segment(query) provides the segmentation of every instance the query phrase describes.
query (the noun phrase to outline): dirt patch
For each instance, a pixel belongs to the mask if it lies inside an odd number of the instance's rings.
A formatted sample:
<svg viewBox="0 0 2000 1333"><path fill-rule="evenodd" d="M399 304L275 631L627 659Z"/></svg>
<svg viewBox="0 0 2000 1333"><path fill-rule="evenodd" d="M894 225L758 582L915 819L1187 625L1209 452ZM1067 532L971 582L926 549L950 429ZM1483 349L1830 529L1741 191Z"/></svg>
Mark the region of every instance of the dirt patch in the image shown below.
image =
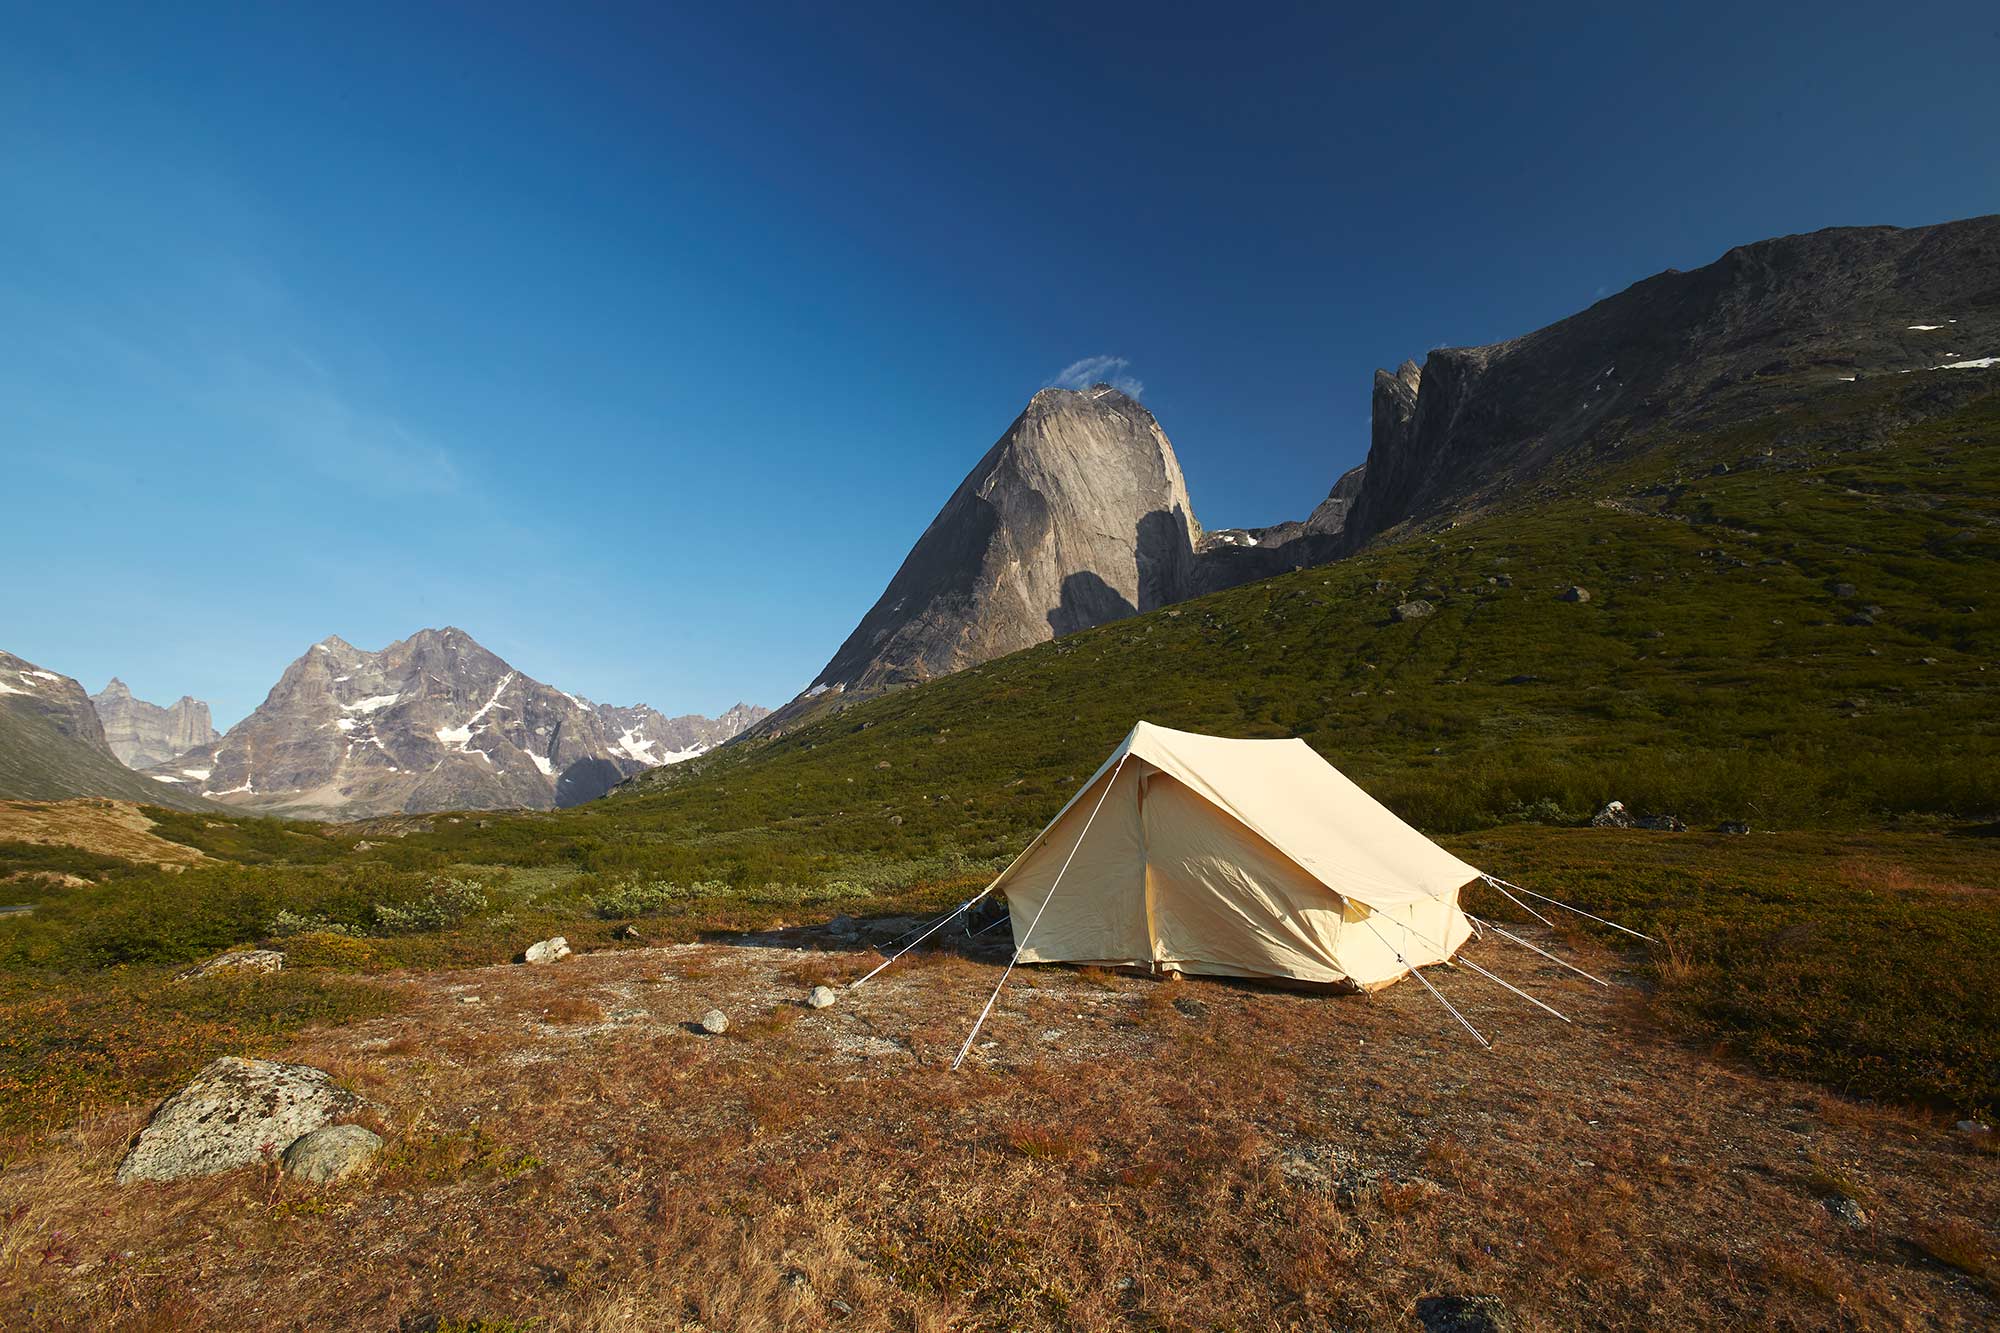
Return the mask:
<svg viewBox="0 0 2000 1333"><path fill-rule="evenodd" d="M66 846L140 863L176 866L195 865L209 859L194 848L161 838L152 831L156 827L140 806L129 802L94 799L75 799L55 802L31 802L0 800L0 840L43 845Z"/></svg>
<svg viewBox="0 0 2000 1333"><path fill-rule="evenodd" d="M2000 1210L1997 1158L1948 1123L1869 1106L1711 1060L1653 1032L1644 998L1614 956L1579 957L1610 989L1492 940L1467 955L1568 1014L1566 1025L1464 970L1428 974L1495 1046L1479 1049L1423 988L1405 983L1371 996L1326 996L1048 968L1016 970L961 1073L947 1069L1000 973L991 957L919 952L823 1011L806 1007L805 976L845 983L878 961L873 952L787 948L764 939L582 954L562 963L399 976L408 1005L394 1016L307 1035L280 1057L324 1066L376 1104L389 1147L370 1178L310 1189L253 1168L207 1181L115 1190L109 1174L149 1106L99 1120L0 1175L0 1322L12 1326L427 1327L483 1319L561 1329L1409 1328L1419 1299L1494 1297L1520 1328L1989 1328L2000 1314L1987 1278ZM729 1015L726 1035L699 1033L709 1008ZM1828 1203L1850 1196L1864 1223Z"/></svg>

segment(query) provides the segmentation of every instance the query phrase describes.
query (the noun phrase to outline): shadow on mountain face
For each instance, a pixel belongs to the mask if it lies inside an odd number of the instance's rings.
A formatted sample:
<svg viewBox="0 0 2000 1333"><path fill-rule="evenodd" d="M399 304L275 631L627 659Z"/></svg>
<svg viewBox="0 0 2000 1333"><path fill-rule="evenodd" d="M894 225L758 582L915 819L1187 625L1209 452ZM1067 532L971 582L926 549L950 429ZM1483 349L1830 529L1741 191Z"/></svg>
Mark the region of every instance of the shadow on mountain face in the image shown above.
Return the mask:
<svg viewBox="0 0 2000 1333"><path fill-rule="evenodd" d="M1054 636L1058 638L1074 632L1135 614L1137 609L1133 604L1095 572L1081 571L1066 576L1061 586L1061 597L1058 606L1048 612L1046 618Z"/></svg>

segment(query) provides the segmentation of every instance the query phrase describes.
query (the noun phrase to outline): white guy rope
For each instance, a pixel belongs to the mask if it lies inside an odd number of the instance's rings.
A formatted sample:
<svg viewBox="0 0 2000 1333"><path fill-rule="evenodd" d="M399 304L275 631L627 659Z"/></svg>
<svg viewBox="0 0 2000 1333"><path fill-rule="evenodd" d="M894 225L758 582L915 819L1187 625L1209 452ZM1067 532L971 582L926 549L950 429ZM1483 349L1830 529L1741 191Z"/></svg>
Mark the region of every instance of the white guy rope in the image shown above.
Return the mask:
<svg viewBox="0 0 2000 1333"><path fill-rule="evenodd" d="M849 984L847 988L858 987L867 981L973 905L990 892L990 887L963 903L939 919L908 945L888 957L884 961L861 978Z"/></svg>
<svg viewBox="0 0 2000 1333"><path fill-rule="evenodd" d="M1547 902L1584 917L1650 943L1659 944L1657 939L1570 905L1561 901L1497 878L1486 876L1489 882L1497 886L1504 885L1542 901Z"/></svg>
<svg viewBox="0 0 2000 1333"><path fill-rule="evenodd" d="M1373 926L1371 917L1363 917L1361 923L1369 928L1397 959L1446 1009L1484 1048L1491 1049L1491 1044L1423 975L1420 970L1410 965L1399 951Z"/></svg>
<svg viewBox="0 0 2000 1333"><path fill-rule="evenodd" d="M1128 753L1120 757L1106 782L1105 787L1072 848L1051 885L1028 928L1024 933L985 1007L967 1037L951 1067L954 1072L960 1067L977 1035L990 1015L1005 983L1019 959L1068 868L1115 782Z"/></svg>
<svg viewBox="0 0 2000 1333"><path fill-rule="evenodd" d="M1531 907L1517 899L1502 886L1502 882L1489 875L1482 873L1481 877L1483 881L1523 911L1552 930L1556 929L1554 923Z"/></svg>
<svg viewBox="0 0 2000 1333"><path fill-rule="evenodd" d="M1461 957L1456 962L1491 980L1524 999L1548 1012L1566 1023L1571 1023L1567 1016L1530 994L1485 969L1468 959Z"/></svg>
<svg viewBox="0 0 2000 1333"><path fill-rule="evenodd" d="M1600 985L1607 986L1611 984L1569 963L1492 923L1480 922L1484 926L1500 936L1534 952ZM1477 920L1469 915L1468 919Z"/></svg>

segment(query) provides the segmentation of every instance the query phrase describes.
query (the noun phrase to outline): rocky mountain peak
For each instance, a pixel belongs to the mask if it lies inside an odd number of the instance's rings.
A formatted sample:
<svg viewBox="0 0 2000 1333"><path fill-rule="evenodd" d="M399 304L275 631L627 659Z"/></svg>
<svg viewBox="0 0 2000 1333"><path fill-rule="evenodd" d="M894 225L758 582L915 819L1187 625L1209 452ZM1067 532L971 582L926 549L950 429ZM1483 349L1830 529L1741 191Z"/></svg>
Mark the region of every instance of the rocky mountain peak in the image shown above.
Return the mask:
<svg viewBox="0 0 2000 1333"><path fill-rule="evenodd" d="M1042 389L969 473L920 537L885 592L814 682L808 697L829 691L869 690L922 680L1188 595L1200 530L1173 447L1150 412L1121 390L1101 384L1085 390Z"/></svg>
<svg viewBox="0 0 2000 1333"><path fill-rule="evenodd" d="M112 753L126 766L141 770L167 761L179 754L217 739L208 704L185 694L166 707L136 698L122 680L113 676L101 692L89 697Z"/></svg>
<svg viewBox="0 0 2000 1333"><path fill-rule="evenodd" d="M692 757L741 730L724 719L668 718L642 705L622 709L594 703L523 675L458 627L424 629L373 653L330 635L289 665L262 705L224 736L148 770L153 776L229 804L328 819L451 809L546 808L588 801L644 768Z"/></svg>

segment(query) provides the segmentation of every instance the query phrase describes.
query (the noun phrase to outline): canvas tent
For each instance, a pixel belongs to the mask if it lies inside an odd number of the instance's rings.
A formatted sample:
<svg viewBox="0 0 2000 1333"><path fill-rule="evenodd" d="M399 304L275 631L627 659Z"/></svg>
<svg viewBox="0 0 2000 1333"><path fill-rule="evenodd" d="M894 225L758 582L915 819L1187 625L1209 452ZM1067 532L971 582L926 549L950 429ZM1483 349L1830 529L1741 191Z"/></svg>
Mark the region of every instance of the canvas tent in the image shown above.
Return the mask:
<svg viewBox="0 0 2000 1333"><path fill-rule="evenodd" d="M1135 965L1162 971L1382 987L1419 967L1448 960L1473 933L1458 892L1483 874L1427 839L1341 774L1301 740L1225 740L1141 722L1055 818L987 889L1007 901L1019 961Z"/></svg>

